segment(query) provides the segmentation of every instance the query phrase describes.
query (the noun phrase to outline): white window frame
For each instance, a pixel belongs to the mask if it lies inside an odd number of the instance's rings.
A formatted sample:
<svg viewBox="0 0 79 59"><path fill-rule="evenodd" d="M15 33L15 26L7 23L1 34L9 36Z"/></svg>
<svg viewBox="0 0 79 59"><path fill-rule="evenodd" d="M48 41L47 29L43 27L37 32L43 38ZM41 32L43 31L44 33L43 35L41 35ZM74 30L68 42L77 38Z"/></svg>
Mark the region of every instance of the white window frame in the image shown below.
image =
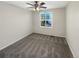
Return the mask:
<svg viewBox="0 0 79 59"><path fill-rule="evenodd" d="M52 14L50 15L51 19L50 22L51 20L51 26L50 27L46 26L41 26L41 21L44 21L42 20L41 19L41 14L45 12L45 11L41 11L39 15L40 15L40 27L45 28L52 28L53 26L53 13L54 12L46 11L47 12Z"/></svg>

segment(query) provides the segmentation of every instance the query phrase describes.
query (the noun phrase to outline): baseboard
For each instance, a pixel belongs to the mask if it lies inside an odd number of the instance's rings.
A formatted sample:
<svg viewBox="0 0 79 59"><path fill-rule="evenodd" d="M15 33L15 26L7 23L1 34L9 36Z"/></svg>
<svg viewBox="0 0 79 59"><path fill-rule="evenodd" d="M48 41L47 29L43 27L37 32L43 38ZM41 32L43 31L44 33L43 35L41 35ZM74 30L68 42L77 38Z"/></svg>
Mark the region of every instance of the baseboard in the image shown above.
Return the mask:
<svg viewBox="0 0 79 59"><path fill-rule="evenodd" d="M21 37L16 40L16 41L9 44L5 46L0 48L0 50L4 49L9 46L20 40L25 37L33 33L30 33L26 35L25 33L22 37Z"/></svg>
<svg viewBox="0 0 79 59"><path fill-rule="evenodd" d="M72 48L69 42L68 43L68 39L66 39L67 42L70 49L74 59L75 57L75 53L74 53Z"/></svg>
<svg viewBox="0 0 79 59"><path fill-rule="evenodd" d="M48 35L52 36L63 37L65 38L65 36L60 36L49 34L41 33L37 33L40 34ZM34 32L32 33L36 33L38 32Z"/></svg>

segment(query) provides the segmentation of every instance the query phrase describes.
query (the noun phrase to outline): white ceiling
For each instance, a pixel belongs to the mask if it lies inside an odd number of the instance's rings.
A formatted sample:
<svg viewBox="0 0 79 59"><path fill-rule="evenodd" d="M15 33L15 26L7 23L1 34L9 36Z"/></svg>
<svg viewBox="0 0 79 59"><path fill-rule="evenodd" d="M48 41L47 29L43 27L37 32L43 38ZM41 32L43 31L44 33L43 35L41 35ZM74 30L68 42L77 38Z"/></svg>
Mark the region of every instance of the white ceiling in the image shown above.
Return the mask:
<svg viewBox="0 0 79 59"><path fill-rule="evenodd" d="M66 1L42 1L46 3L47 4L43 5L47 7L47 9L55 8L59 8L64 7L70 2ZM31 3L33 3L33 1L7 1L8 4L11 4L17 6L21 8L27 8L32 6L26 4L26 2Z"/></svg>

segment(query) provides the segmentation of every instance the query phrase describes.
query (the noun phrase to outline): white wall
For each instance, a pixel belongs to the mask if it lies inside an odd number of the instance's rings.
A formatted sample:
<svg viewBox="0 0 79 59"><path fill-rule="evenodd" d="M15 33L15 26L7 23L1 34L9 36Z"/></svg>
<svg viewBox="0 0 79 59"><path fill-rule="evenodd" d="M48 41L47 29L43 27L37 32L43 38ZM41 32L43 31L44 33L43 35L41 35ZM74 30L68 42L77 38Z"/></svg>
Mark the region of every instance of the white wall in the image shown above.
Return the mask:
<svg viewBox="0 0 79 59"><path fill-rule="evenodd" d="M40 27L40 19L39 12L33 12L33 23L34 25L33 32L38 33L50 35L58 36L65 37L65 33L66 35L65 31L66 27L65 29L66 25L65 27L66 24L65 21L66 23L65 18L65 8L57 8L55 9L47 10L53 13L53 27L51 28L44 28Z"/></svg>
<svg viewBox="0 0 79 59"><path fill-rule="evenodd" d="M32 24L31 13L29 11L16 7L15 6L6 4L7 3L0 2L0 50L4 48L17 41L28 35L32 33Z"/></svg>
<svg viewBox="0 0 79 59"><path fill-rule="evenodd" d="M71 2L67 7L67 23L66 21L67 28L66 26L67 30L67 41L72 52L74 57L78 57L79 59L79 2Z"/></svg>

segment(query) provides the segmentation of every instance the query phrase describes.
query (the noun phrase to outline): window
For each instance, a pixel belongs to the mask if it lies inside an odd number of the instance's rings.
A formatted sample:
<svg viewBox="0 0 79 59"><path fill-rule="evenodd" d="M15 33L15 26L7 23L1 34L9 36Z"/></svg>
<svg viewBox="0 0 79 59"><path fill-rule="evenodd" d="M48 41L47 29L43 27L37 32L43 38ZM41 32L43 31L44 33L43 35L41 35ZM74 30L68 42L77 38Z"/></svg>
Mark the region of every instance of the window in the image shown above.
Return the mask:
<svg viewBox="0 0 79 59"><path fill-rule="evenodd" d="M53 17L52 19L53 15L52 12L46 11L42 11L44 12L40 12L40 22L42 27L52 27L52 21Z"/></svg>

